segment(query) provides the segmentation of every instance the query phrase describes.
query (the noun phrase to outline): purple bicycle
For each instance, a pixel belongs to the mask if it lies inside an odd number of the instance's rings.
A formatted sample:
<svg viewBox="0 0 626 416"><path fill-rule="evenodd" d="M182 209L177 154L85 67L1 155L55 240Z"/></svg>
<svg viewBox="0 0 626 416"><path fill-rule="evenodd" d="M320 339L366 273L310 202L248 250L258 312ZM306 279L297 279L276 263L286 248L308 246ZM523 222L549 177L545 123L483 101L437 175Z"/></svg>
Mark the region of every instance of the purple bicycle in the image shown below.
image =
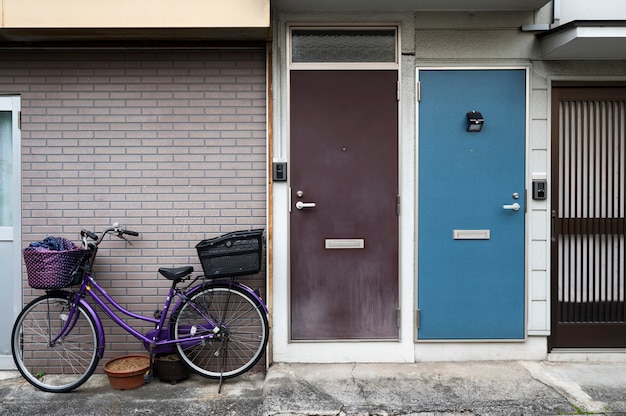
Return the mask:
<svg viewBox="0 0 626 416"><path fill-rule="evenodd" d="M258 292L237 281L234 277L259 271L263 230L230 233L214 239L204 241L197 246L204 271L203 275L192 277L193 267L159 268L159 274L172 282L162 310L151 316L136 314L124 308L109 295L90 274L100 243L107 234L122 238L140 235L115 225L98 235L89 231L80 231L85 253L81 260L75 287L46 290L46 294L31 301L20 313L14 325L12 335L12 354L19 371L26 380L38 389L49 392L68 392L80 386L93 374L105 350L105 335L101 319L86 298L91 298L115 323L137 338L151 355L177 353L184 364L200 376L222 380L243 374L254 366L262 356L267 345L269 332L267 309ZM123 321L120 314L149 323L155 327L144 334Z"/></svg>

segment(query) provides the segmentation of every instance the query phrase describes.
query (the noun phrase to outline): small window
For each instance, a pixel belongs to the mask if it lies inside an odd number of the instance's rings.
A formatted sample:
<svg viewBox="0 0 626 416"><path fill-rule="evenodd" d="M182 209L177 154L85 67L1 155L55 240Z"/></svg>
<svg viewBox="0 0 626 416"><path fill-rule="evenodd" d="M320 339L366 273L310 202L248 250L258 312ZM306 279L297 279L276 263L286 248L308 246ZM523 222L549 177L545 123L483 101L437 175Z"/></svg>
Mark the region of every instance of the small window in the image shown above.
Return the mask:
<svg viewBox="0 0 626 416"><path fill-rule="evenodd" d="M12 148L12 113L0 111L0 226L13 226L13 196L12 192L13 186L13 162L12 157L13 153Z"/></svg>
<svg viewBox="0 0 626 416"><path fill-rule="evenodd" d="M359 62L396 63L396 29L384 29L338 29L334 30L324 29L293 29L291 36L291 63L354 63Z"/></svg>

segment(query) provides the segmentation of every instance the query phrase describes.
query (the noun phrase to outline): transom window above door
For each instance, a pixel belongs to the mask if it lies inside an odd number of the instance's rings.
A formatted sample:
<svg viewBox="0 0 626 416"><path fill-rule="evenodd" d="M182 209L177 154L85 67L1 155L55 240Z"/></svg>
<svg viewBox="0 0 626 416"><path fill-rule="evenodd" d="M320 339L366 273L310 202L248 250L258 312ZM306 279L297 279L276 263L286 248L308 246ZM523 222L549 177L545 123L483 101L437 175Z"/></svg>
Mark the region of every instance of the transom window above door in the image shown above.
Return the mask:
<svg viewBox="0 0 626 416"><path fill-rule="evenodd" d="M398 29L394 27L355 27L339 28L317 27L292 27L290 30L289 61L292 69L302 69L312 66L328 65L333 66L347 66L396 68L398 64Z"/></svg>

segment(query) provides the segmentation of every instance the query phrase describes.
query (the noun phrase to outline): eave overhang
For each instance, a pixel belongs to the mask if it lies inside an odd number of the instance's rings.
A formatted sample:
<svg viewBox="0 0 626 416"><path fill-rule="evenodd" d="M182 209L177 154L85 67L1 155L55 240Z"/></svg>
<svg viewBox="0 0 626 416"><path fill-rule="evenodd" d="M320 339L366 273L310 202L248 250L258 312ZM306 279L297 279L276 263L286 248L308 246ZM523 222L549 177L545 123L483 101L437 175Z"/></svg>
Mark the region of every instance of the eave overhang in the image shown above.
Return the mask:
<svg viewBox="0 0 626 416"><path fill-rule="evenodd" d="M545 60L626 60L626 20L602 21L573 21L537 35L541 43L541 57Z"/></svg>
<svg viewBox="0 0 626 416"><path fill-rule="evenodd" d="M271 28L136 28L32 28L0 29L0 48L53 48L70 47L74 48L87 47L127 48L140 47L206 47L227 46L236 43L240 46L247 44L256 46L271 40Z"/></svg>

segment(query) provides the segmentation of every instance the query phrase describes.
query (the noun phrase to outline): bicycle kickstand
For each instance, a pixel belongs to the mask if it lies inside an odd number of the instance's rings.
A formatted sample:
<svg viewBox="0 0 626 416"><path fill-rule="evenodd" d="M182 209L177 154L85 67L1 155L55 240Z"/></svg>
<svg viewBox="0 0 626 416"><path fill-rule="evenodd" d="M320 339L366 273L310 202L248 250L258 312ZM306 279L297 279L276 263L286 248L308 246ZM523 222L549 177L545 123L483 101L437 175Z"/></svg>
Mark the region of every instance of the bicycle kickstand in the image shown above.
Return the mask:
<svg viewBox="0 0 626 416"><path fill-rule="evenodd" d="M222 352L223 357L222 364L222 368L220 374L218 389L218 394L220 394L223 383L224 378L223 377L224 370L226 365L228 352L228 341L226 340L227 341L223 341L223 343L220 349Z"/></svg>

